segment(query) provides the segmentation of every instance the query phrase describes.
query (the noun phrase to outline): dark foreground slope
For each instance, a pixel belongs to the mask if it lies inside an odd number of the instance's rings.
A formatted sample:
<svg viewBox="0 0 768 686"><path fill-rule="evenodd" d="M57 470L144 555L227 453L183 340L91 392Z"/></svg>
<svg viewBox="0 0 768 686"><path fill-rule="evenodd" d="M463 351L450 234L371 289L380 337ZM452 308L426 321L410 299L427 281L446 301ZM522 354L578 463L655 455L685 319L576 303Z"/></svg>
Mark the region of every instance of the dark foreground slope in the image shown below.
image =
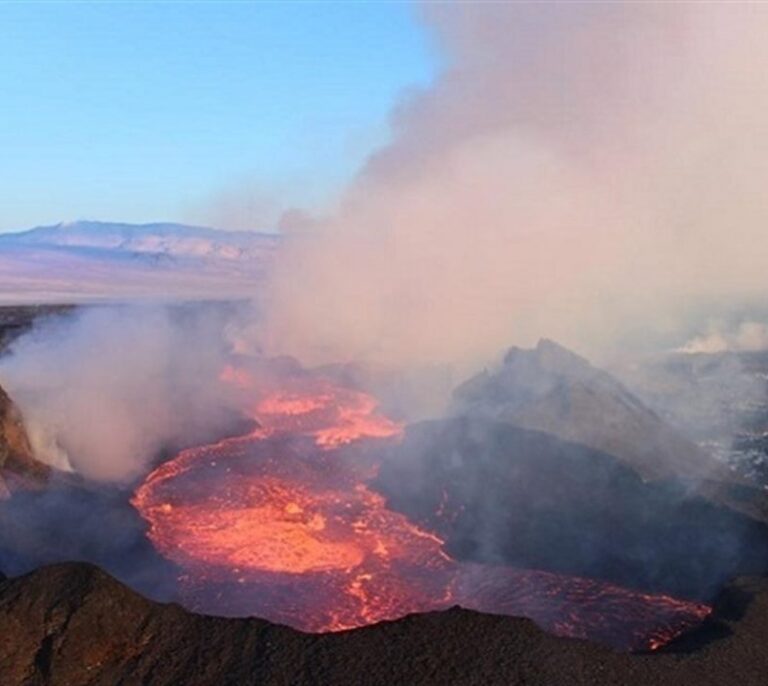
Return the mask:
<svg viewBox="0 0 768 686"><path fill-rule="evenodd" d="M157 604L142 598L97 568L87 564L71 563L42 568L29 575L0 582L0 682L5 686L165 685L330 684L497 684L506 686L652 685L698 686L731 684L765 686L768 667L768 581L748 579L730 586L721 596L716 619L663 654L625 656L585 642L548 636L528 620L488 615L457 609L407 617L398 621L338 634L307 635L257 619L221 619L192 614L174 605Z"/></svg>

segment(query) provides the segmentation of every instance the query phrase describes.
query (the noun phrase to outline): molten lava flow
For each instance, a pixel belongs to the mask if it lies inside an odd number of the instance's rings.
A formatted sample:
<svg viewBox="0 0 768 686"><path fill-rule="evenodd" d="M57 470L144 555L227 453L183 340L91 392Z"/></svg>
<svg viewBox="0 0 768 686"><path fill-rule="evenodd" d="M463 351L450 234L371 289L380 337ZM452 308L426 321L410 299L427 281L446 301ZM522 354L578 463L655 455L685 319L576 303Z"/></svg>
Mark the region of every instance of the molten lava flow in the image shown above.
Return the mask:
<svg viewBox="0 0 768 686"><path fill-rule="evenodd" d="M379 413L374 399L364 393L336 386L324 378L293 378L248 403L259 427L250 433L184 451L152 472L136 492L132 502L149 523L149 537L160 553L179 564L185 572L180 580L184 601L195 609L219 614L259 615L309 631L339 630L456 604L480 610L530 617L555 634L595 639L620 648L657 648L709 613L706 606L657 594L645 594L597 581L542 572L455 562L443 550L443 540L388 508L384 498L366 485L376 472L376 461L364 457L351 461L341 448L351 443L368 444L367 456L373 456L380 441L397 439L402 427ZM249 394L258 390L252 378L242 370L228 368L221 377Z"/></svg>
<svg viewBox="0 0 768 686"><path fill-rule="evenodd" d="M325 381L316 382L312 393L308 394L306 389L289 391L283 390L266 397L257 404L253 413L256 419L265 425L272 432L285 432L302 433L314 437L316 445L323 449L332 449L365 438L388 438L400 435L402 427L376 412L376 402L369 396L360 392L331 386Z"/></svg>

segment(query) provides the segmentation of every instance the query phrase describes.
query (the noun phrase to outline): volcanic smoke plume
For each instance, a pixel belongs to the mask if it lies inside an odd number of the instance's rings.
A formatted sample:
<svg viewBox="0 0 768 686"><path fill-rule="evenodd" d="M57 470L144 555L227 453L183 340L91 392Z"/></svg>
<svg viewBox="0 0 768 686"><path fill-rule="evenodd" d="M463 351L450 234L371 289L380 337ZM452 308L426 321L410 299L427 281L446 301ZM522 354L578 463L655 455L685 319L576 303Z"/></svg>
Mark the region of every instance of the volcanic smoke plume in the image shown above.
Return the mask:
<svg viewBox="0 0 768 686"><path fill-rule="evenodd" d="M615 343L638 345L644 339L678 334L692 308L722 297L756 298L768 284L762 257L768 248L764 224L768 203L763 188L767 170L768 124L762 115L768 103L768 6L752 3L458 3L430 3L423 6L422 16L442 60L442 71L430 87L406 95L392 114L392 142L372 155L331 215L306 221L297 213L287 214L283 223L292 240L280 258L267 303L269 323L262 336L273 351L293 353L305 361L381 360L403 364L450 362L483 363L511 343L528 346L544 334L589 354Z"/></svg>

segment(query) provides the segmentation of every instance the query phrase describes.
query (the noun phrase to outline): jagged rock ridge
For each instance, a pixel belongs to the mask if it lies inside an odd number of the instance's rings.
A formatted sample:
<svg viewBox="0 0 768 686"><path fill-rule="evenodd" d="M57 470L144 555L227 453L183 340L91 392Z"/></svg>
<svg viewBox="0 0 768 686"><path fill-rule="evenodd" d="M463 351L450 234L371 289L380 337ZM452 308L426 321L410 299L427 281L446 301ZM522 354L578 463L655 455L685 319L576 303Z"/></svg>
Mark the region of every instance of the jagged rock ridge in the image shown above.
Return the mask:
<svg viewBox="0 0 768 686"><path fill-rule="evenodd" d="M729 476L725 468L664 421L608 373L594 367L584 359L551 341L542 339L534 350L512 348L507 354L501 367L492 373L486 371L464 383L456 390L453 410L456 414L481 417L508 422L524 428L539 430L610 454L648 479L676 477L695 478L725 478Z"/></svg>
<svg viewBox="0 0 768 686"><path fill-rule="evenodd" d="M451 410L454 415L490 419L544 432L609 454L647 480L674 480L685 483L702 496L761 522L768 523L768 504L763 490L735 473L654 412L610 374L593 366L585 359L549 340L542 339L533 351L513 347L507 354L500 368L479 374L458 387L455 392Z"/></svg>

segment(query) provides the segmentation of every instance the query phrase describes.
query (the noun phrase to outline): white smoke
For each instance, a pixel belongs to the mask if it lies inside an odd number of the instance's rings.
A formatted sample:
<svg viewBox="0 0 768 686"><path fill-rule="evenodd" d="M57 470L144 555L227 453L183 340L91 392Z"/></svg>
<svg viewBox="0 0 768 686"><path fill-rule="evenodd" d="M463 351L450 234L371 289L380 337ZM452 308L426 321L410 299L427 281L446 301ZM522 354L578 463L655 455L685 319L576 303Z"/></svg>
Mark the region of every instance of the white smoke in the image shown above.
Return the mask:
<svg viewBox="0 0 768 686"><path fill-rule="evenodd" d="M393 116L394 140L370 158L333 216L308 222L281 256L271 290L265 346L306 360L373 359L400 364L485 361L511 343L527 346L546 335L591 355L623 334L630 325L650 332L680 318L691 306L721 296L736 299L763 293L768 285L765 180L768 176L768 5L721 3L432 3L425 5L425 21L443 54L444 70L432 86L401 101Z"/></svg>
<svg viewBox="0 0 768 686"><path fill-rule="evenodd" d="M148 464L164 448L203 441L221 429L230 418L228 390L217 380L226 355L226 343L221 339L222 323L214 311L144 306L90 307L64 318L46 321L15 341L7 355L0 359L0 381L22 411L37 457L60 468L73 469L87 477L102 480L127 480L146 472Z"/></svg>
<svg viewBox="0 0 768 686"><path fill-rule="evenodd" d="M678 351L689 354L705 353L709 354L727 352L754 352L768 350L768 324L756 321L743 321L734 328L721 323L711 322L706 333L694 337L682 346Z"/></svg>

